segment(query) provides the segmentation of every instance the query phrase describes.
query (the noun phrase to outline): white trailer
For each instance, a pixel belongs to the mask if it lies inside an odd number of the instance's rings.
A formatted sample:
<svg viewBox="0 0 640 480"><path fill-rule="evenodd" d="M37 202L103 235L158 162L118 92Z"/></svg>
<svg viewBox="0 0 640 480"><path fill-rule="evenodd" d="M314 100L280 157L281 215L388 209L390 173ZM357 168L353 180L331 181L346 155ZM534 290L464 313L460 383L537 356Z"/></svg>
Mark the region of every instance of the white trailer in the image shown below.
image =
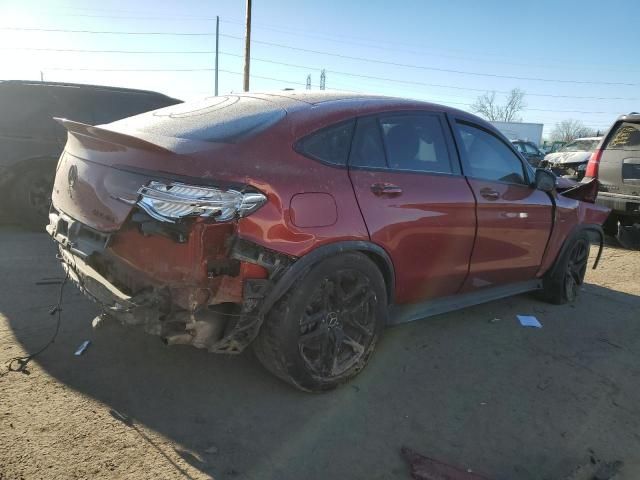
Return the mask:
<svg viewBox="0 0 640 480"><path fill-rule="evenodd" d="M541 143L544 124L533 123L513 122L491 121L490 123L503 133L509 140L523 140L532 142L539 146Z"/></svg>

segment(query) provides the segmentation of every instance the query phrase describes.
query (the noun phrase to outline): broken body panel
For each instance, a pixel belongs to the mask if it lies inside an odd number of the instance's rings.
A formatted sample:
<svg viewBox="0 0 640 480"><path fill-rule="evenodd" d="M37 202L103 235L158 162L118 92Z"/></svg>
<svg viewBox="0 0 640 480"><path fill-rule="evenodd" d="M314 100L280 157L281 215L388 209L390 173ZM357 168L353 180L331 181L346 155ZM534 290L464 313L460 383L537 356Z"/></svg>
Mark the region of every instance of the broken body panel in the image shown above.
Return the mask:
<svg viewBox="0 0 640 480"><path fill-rule="evenodd" d="M124 132L127 128L117 123L99 128L61 120L69 132L68 143L58 164L48 231L58 241L64 266L83 290L110 314L129 324L143 325L148 332L160 335L169 343L186 343L215 352L240 353L256 336L268 307L277 299L278 284L295 263L324 247L357 242L377 247L367 252L385 274L393 304L402 305L513 282L541 278L554 262L570 232L581 225L600 225L606 217L606 209L572 198L523 188L506 188L501 197L531 197L524 217L506 202L479 202L470 181L463 176L441 177L413 176L415 194L406 186L403 198L390 198L386 209L365 198L372 175L324 164L298 153L292 146L296 139L321 128L359 115L390 111L436 109L430 104L389 99L342 99L313 103L279 96L257 95L254 101L271 102L287 112L269 127L239 140L217 141L163 137L154 132ZM219 222L213 217L188 216L175 222L159 221L138 205L141 189L152 182L171 182L237 192L256 191L266 198L265 204L247 216ZM418 193L431 180L432 201Z"/></svg>

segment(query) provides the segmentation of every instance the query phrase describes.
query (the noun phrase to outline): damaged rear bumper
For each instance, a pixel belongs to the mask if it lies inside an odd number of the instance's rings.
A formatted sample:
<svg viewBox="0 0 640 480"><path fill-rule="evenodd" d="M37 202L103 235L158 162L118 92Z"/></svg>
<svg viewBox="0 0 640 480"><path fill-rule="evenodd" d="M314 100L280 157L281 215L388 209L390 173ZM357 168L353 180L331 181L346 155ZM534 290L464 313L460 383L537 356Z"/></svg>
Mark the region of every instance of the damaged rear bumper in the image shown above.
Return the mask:
<svg viewBox="0 0 640 480"><path fill-rule="evenodd" d="M229 255L234 261L258 265L268 272L267 278L232 278L227 275L215 276L210 271L207 285L164 285L150 280L148 284L134 292L129 291L111 278L112 272L104 271L102 258L108 252L113 235L95 231L60 212L52 211L47 231L56 242L59 250L59 258L65 271L83 293L98 304L104 313L126 325L140 326L148 333L159 336L168 344L187 344L216 353L241 353L257 336L265 314L263 304L275 281L292 259L273 252L266 252L260 247L235 238L229 250ZM219 294L216 290L225 290L231 284L241 286L241 293L236 302L224 301L225 291ZM242 275L241 267L236 275ZM216 298L222 299L218 304Z"/></svg>

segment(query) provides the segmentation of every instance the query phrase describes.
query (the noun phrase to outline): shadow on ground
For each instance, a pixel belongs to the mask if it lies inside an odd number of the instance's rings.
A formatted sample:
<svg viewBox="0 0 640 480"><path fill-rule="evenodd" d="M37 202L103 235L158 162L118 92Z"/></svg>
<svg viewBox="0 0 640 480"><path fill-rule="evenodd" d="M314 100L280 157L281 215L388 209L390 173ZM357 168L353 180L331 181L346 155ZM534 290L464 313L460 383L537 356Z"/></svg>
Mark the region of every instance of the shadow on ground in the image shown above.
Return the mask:
<svg viewBox="0 0 640 480"><path fill-rule="evenodd" d="M69 285L64 296L63 326L58 340L36 362L59 382L104 404L114 419L137 430L141 441L156 449L153 442L138 425L154 430L181 446L176 453L201 472L220 478L410 478L398 451L404 444L433 458L485 473L495 479L561 479L584 461L591 448L605 459L637 460L640 443L639 377L640 297L587 284L577 303L557 308L525 295L387 330L369 367L353 382L331 393L313 395L297 392L266 373L249 353L234 357L214 355L188 347L166 347L156 338L111 323L93 332L89 324L97 311ZM0 332L3 338L13 334L27 351L39 346L53 330L54 322L45 311L55 301L58 285L35 282L62 276L46 236L7 230L0 233L4 247L1 256L0 314L8 318L10 330ZM517 313L536 315L545 326L540 330L521 328L514 318ZM85 338L94 342L82 357L73 357L73 351ZM215 444L216 456L205 451Z"/></svg>

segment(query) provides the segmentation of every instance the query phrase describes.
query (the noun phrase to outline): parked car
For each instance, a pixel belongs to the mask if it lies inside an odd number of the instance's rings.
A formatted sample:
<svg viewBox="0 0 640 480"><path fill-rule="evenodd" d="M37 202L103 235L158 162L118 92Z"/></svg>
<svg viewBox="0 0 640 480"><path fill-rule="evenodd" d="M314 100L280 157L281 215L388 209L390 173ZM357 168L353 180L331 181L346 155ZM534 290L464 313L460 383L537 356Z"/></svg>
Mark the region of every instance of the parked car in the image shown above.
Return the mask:
<svg viewBox="0 0 640 480"><path fill-rule="evenodd" d="M611 214L604 226L606 232L617 237L620 242L627 248L640 248L640 114L635 112L630 114L621 116L617 119L604 137L591 157L587 166L584 181L595 179L599 180L600 184L598 199L598 203L612 210Z"/></svg>
<svg viewBox="0 0 640 480"><path fill-rule="evenodd" d="M329 92L281 92L274 94L231 95L178 105L97 127L69 120L60 120L70 134L55 177L49 232L58 245L63 267L80 288L101 305L104 312L126 324L139 325L169 344L187 344L221 353L239 353L251 344L266 369L298 388L311 391L330 389L356 375L368 362L383 327L529 291L538 291L548 300L560 304L574 299L586 272L591 233L602 241L601 225L609 210L593 203L598 185L565 181L557 187L553 173L527 165L509 141L490 124L469 113L420 101Z"/></svg>
<svg viewBox="0 0 640 480"><path fill-rule="evenodd" d="M521 140L512 140L512 143L516 148L525 158L532 166L537 167L544 158L545 154L532 142Z"/></svg>
<svg viewBox="0 0 640 480"><path fill-rule="evenodd" d="M17 81L0 81L0 202L14 219L27 226L42 228L46 225L56 164L66 141L66 130L53 121L53 116L71 118L93 125L107 123L143 112L175 104L180 101L155 92L122 88L51 82Z"/></svg>
<svg viewBox="0 0 640 480"><path fill-rule="evenodd" d="M549 169L559 176L568 178L579 181L584 177L586 169L587 163L593 152L594 152L602 137L586 137L584 138L579 138L561 147L557 152L546 155L540 165L540 167Z"/></svg>

